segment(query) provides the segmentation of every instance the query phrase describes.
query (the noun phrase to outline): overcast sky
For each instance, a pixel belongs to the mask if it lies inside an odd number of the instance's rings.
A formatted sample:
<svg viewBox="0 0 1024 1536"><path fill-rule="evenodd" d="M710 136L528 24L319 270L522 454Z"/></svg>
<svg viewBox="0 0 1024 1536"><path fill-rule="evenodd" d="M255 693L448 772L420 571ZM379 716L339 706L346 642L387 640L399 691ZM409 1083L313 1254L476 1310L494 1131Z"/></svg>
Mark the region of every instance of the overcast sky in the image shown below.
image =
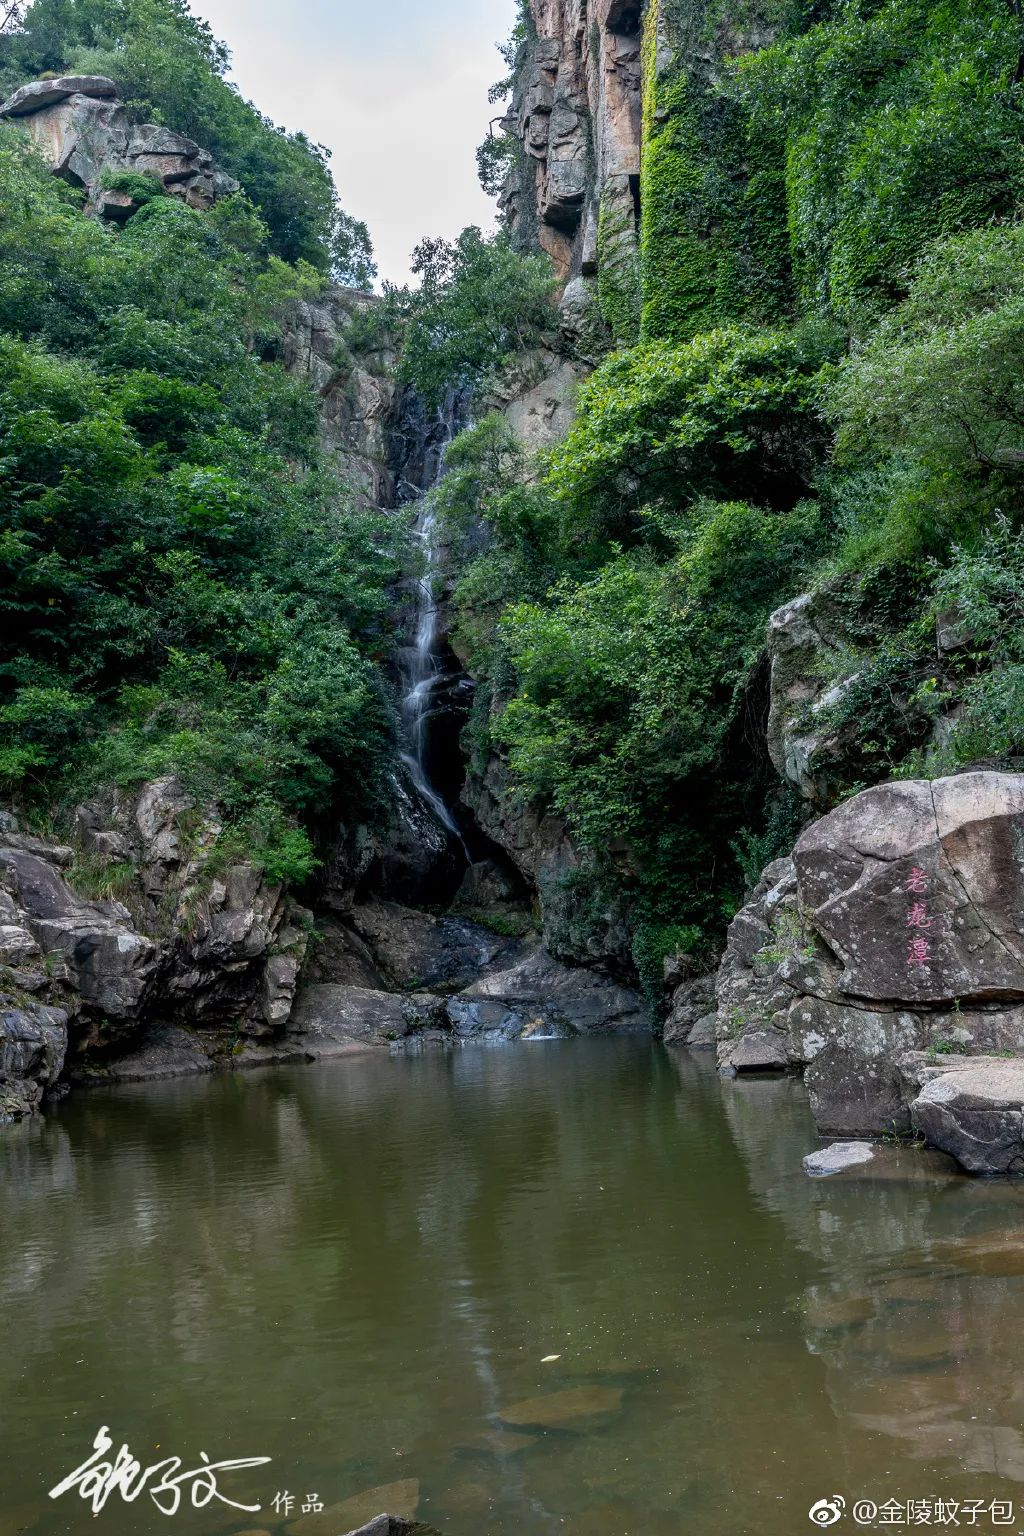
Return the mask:
<svg viewBox="0 0 1024 1536"><path fill-rule="evenodd" d="M453 236L470 223L493 227L494 207L477 185L475 150L495 109L487 103L487 89L505 70L495 46L511 32L516 0L192 0L192 7L232 49L232 76L244 95L281 126L304 132L333 151L332 166L344 208L369 224L382 277L406 282L410 251L424 235Z"/></svg>

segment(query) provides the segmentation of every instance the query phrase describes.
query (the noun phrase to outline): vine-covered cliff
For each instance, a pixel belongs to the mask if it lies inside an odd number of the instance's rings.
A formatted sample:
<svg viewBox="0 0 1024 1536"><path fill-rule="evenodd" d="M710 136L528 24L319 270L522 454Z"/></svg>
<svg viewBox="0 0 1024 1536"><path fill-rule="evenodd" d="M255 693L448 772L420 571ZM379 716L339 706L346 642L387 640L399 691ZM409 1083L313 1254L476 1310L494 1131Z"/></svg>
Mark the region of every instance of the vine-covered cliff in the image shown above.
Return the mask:
<svg viewBox="0 0 1024 1536"><path fill-rule="evenodd" d="M977 767L1012 776L1024 748L1021 321L1024 34L1015 1L529 0L503 53L509 70L492 95L505 106L479 156L484 184L500 195L503 231L422 242L413 259L419 285L371 300L365 233L339 210L319 154L266 128L223 82L223 52L169 0L134 0L105 31L85 8L38 0L0 58L10 100L0 138L7 217L0 308L10 565L5 608L16 626L0 709L6 796L24 821L100 804L112 836L133 784L173 778L225 832L219 847L318 907L321 941L306 983L394 995L424 975L471 990L474 961L504 978L494 995L529 1006L562 963L597 967L611 1019L642 1017L615 989L639 983L675 1034L717 1035L724 1065L755 1061L764 1008L737 1022L728 979L747 965L742 933L772 933L761 876L816 818L887 778L924 783ZM415 965L403 934L423 933L405 903L444 905L455 896L461 917L440 917ZM774 1064L800 1059L798 1035L769 1019ZM443 926L483 918L528 955ZM713 972L735 918L719 1013L709 1024ZM452 1011L428 1005L425 1028L450 1029ZM906 977L893 977L888 1004L905 1002ZM388 1001L377 1034L397 1027Z"/></svg>
<svg viewBox="0 0 1024 1536"><path fill-rule="evenodd" d="M665 0L643 6L525 3L508 51L507 115L481 157L497 181L513 247L550 256L561 310L553 350L580 380L575 421L562 420L536 453L508 405L454 446L455 473L440 493L453 528L484 524L488 547L469 546L454 597L455 638L478 685L467 801L540 888L549 941L563 954L637 972L656 997L665 960L673 984L712 963L727 924L772 857L788 853L802 825L866 784L975 766L1015 769L1022 742L1016 628L1021 578L1018 394L1022 27L1014 4L744 5ZM676 1031L707 1009L707 984L678 996Z"/></svg>

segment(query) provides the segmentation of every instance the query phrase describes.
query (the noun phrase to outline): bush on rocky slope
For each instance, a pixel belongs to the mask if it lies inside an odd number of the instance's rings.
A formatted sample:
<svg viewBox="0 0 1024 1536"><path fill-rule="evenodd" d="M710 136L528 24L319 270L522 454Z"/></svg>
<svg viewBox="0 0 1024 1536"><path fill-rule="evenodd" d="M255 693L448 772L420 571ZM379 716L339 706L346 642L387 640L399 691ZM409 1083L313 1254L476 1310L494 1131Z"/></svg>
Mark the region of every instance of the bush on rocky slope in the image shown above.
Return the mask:
<svg viewBox="0 0 1024 1536"><path fill-rule="evenodd" d="M200 800L217 802L242 839L282 876L308 874L311 852L299 820L324 809L369 811L389 748L389 716L369 653L378 646L402 524L353 507L337 481L318 467L316 398L277 365L260 362L253 346L273 329L275 299L294 290L296 275L280 263L268 266L232 244L230 227L169 199L155 198L119 232L82 218L75 199L28 150L14 129L2 128L0 136L0 488L5 510L0 547L0 766L5 794L36 808L67 801L107 780L127 784L178 772Z"/></svg>

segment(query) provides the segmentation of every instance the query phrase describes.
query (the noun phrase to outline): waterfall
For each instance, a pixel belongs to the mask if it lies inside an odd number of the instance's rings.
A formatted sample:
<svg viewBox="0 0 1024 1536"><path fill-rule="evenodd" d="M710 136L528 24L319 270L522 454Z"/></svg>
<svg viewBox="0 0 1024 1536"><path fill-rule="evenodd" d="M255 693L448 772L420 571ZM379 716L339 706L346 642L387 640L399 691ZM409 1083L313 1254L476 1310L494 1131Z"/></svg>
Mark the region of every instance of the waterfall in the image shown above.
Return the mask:
<svg viewBox="0 0 1024 1536"><path fill-rule="evenodd" d="M414 534L422 553L422 570L416 584L414 628L402 667L402 715L408 749L400 755L414 789L448 833L458 842L468 864L473 860L451 808L431 775L431 728L451 701L442 696L463 682L444 639L436 590L443 563L438 545L436 513L429 492L440 482L445 470L445 449L464 424L464 402L459 392L450 391L435 419L427 424L420 419L414 437L417 449L415 470L400 483L400 498L418 505ZM421 407L414 414L422 418Z"/></svg>

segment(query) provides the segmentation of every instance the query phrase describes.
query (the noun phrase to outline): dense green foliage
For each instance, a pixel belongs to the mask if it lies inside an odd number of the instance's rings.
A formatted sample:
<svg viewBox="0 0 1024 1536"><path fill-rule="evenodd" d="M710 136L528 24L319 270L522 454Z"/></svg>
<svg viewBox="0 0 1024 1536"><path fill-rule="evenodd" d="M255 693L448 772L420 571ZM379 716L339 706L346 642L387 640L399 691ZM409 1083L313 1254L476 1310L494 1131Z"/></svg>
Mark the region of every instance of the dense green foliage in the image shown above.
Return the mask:
<svg viewBox="0 0 1024 1536"><path fill-rule="evenodd" d="M679 340L742 318L770 324L779 322L791 308L791 266L786 226L785 153L778 126L771 123L752 124L751 113L726 72L709 64L717 50L718 9L706 0L668 0L664 7L648 6L644 40L644 153L642 158L641 221L642 325L646 337ZM659 70L657 66L659 18L673 51L671 67Z"/></svg>
<svg viewBox="0 0 1024 1536"><path fill-rule="evenodd" d="M766 759L765 623L774 608L814 583L826 587L844 634L829 663L845 684L815 724L834 733L836 795L893 773L925 772L1024 752L1024 225L1024 33L1018 0L666 0L646 13L639 264L633 255L632 190L603 189L594 298L605 358L581 384L577 422L558 446L532 462L501 415L484 416L452 445L436 504L460 570L453 598L454 645L479 685L467 743L475 768L500 753L518 794L565 819L584 857L573 877L572 908L596 930L625 912L636 968L653 996L666 952L710 950L763 863L791 845L802 811ZM271 365L275 306L283 294L311 291L329 266L365 280L366 244L337 212L323 156L266 125L223 81L224 53L180 0L36 0L24 36L1 44L4 79L70 66L112 72L140 111L200 137L246 188L205 218L153 194L120 234L85 221L6 129L0 152L0 484L4 505L0 771L22 796L176 769L213 796L274 866L300 875L310 856L302 828L327 808L367 814L388 745L388 716L369 657L379 649L395 529L346 507L317 464L312 398ZM470 228L457 241L425 240L414 258L419 286L354 319L347 345L371 349L397 317L404 328L402 375L433 405L454 389L483 402L504 371L521 383L558 336L550 262ZM517 89L534 41L523 9L494 99ZM499 132L480 158L494 192L521 151Z"/></svg>
<svg viewBox="0 0 1024 1536"><path fill-rule="evenodd" d="M436 403L449 388L464 388L480 393L504 365L530 346L553 324L554 277L547 257L518 253L504 234L486 239L477 228L469 227L453 242L437 239L424 240L413 254L412 270L420 281L417 290L391 290L390 305L406 320L402 369L404 378L417 387L428 403Z"/></svg>
<svg viewBox="0 0 1024 1536"><path fill-rule="evenodd" d="M101 74L113 78L137 119L161 122L210 149L218 163L239 180L266 223L271 251L287 262L304 261L355 286L368 287L375 273L367 230L339 207L325 152L301 134L284 134L240 97L224 77L230 55L205 23L194 17L186 0L33 0L21 30L0 38L0 96L47 72Z"/></svg>
<svg viewBox="0 0 1024 1536"><path fill-rule="evenodd" d="M326 809L368 814L389 744L389 715L369 653L379 647L387 584L395 576L394 524L354 510L317 461L317 406L312 392L253 351L273 333L276 304L314 281L276 262L266 266L245 249L254 216L225 204L209 217L162 196L146 204L120 232L82 217L77 199L38 162L14 129L0 129L0 670L0 775L6 795L52 803L111 780L127 784L172 770L220 809L274 871L300 876L309 869L309 845L301 828Z"/></svg>
<svg viewBox="0 0 1024 1536"><path fill-rule="evenodd" d="M786 508L808 491L826 434L816 408L815 379L828 351L828 334L728 328L701 334L682 347L656 341L611 355L581 389L579 419L551 461L550 485L566 508L567 536L573 540L631 540L654 527L673 528L696 497L756 498L773 507Z"/></svg>
<svg viewBox="0 0 1024 1536"><path fill-rule="evenodd" d="M467 540L477 518L487 527L488 547L467 568L455 591L456 644L482 686L471 732L475 751L502 750L523 791L565 816L581 845L598 853L620 848L613 884L629 894L637 952L652 986L662 939L682 926L697 944L718 930L735 892L706 878L716 861L729 866L737 814L757 816L765 769L733 740L766 622L782 587L820 557L819 508L804 496L825 432L813 398L822 338L729 331L705 336L680 349L654 345L607 359L583 389L578 425L546 461L544 479L528 478L526 461L503 418L490 416L455 442L436 503L451 536ZM735 497L760 485L773 499L759 506Z"/></svg>
<svg viewBox="0 0 1024 1536"><path fill-rule="evenodd" d="M1015 0L667 0L646 10L638 329L630 273L617 270L613 205L603 208L596 296L618 348L581 386L577 424L541 464L529 464L499 420L484 422L453 447L453 473L438 502L452 530L486 527L486 547L471 559L455 591L458 645L481 684L471 733L473 753L502 752L522 793L563 815L591 860L575 875L600 924L625 899L636 965L653 992L661 954L710 942L764 862L791 847L801 810L765 762L765 622L772 609L815 583L825 584L845 637L829 664L844 685L814 725L835 732L837 795L893 773L932 773L977 759L1003 761L1024 750L1024 657L1020 643L1024 510L1024 227L1016 224L1024 190L1024 22ZM957 722L936 734L938 720L955 704Z"/></svg>
<svg viewBox="0 0 1024 1536"><path fill-rule="evenodd" d="M647 11L642 245L645 335L678 338L740 318L775 324L796 308L833 311L850 324L863 323L902 293L907 268L929 237L970 229L1019 206L1024 174L1020 121L1024 44L1019 7L1011 0L891 0L782 5L765 0L744 7L718 0L669 0ZM656 17L673 51L670 67L656 69ZM748 39L770 27L779 39L773 46L750 52Z"/></svg>
<svg viewBox="0 0 1024 1536"><path fill-rule="evenodd" d="M804 305L828 305L853 323L864 310L870 316L902 293L907 269L929 238L965 230L1014 212L1024 190L1024 151L1021 124L1024 34L1018 5L1009 0L886 0L881 4L832 4L828 21L745 60L737 73L739 93L751 115L754 132L785 134L786 209L798 291Z"/></svg>

